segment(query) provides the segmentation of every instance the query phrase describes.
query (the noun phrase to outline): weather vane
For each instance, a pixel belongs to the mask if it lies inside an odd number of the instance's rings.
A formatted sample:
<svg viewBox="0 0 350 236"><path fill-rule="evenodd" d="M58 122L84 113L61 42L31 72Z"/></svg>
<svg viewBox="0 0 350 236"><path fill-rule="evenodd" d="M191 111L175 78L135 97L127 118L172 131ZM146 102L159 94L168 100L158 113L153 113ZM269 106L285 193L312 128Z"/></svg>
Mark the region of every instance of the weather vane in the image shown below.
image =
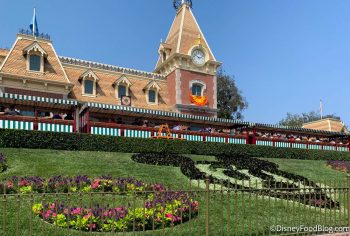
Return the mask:
<svg viewBox="0 0 350 236"><path fill-rule="evenodd" d="M173 5L175 9L176 10L177 10L184 4L188 5L191 9L192 7L192 0L173 0Z"/></svg>

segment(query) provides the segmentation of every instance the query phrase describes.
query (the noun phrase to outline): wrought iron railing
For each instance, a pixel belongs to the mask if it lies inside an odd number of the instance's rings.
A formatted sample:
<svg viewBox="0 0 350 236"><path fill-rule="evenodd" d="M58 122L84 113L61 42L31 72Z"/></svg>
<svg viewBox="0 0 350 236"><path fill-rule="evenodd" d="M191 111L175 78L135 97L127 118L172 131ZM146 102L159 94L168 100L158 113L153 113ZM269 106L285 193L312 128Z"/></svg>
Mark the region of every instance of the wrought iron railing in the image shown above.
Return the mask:
<svg viewBox="0 0 350 236"><path fill-rule="evenodd" d="M32 34L34 33L30 30L26 29L21 29L19 30L19 34L27 35L32 36L33 36L43 39L47 40L51 40L50 37L50 35L48 34L40 33Z"/></svg>

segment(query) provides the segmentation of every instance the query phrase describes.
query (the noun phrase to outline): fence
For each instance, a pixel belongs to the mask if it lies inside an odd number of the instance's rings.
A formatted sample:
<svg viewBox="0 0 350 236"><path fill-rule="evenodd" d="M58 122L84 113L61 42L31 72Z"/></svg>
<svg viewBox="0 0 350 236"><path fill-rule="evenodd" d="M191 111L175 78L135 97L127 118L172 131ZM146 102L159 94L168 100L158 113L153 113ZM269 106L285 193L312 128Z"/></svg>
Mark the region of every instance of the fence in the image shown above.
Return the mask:
<svg viewBox="0 0 350 236"><path fill-rule="evenodd" d="M81 187L56 188L55 192L49 191L47 186L43 187L44 191L40 193L30 192L35 188L25 188L16 193L8 191L12 188L5 183L2 187L0 214L0 235L111 235L117 233L121 235L301 235L312 235L347 230L350 223L349 212L350 190L350 176L347 181L330 183L278 182L267 181L260 183L256 181L214 181L213 177L205 180L191 181L185 189L175 190L171 193L167 190L140 191L116 190L113 185L108 187L109 191L104 188L94 191ZM160 196L164 201L154 202ZM328 227L346 227L332 229Z"/></svg>

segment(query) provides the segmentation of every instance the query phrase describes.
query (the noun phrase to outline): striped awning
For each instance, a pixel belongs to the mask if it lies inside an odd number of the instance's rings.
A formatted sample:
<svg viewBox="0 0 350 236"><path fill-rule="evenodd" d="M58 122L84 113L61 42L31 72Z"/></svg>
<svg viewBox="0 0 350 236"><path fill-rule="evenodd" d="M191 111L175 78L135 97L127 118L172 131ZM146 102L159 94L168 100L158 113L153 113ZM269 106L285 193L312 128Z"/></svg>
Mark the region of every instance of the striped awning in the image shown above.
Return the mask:
<svg viewBox="0 0 350 236"><path fill-rule="evenodd" d="M43 103L52 105L67 106L74 106L78 105L78 102L76 100L68 99L63 99L51 98L35 96L27 95L16 94L6 93L0 93L0 97L1 99L10 100L22 101L26 102L39 103Z"/></svg>
<svg viewBox="0 0 350 236"><path fill-rule="evenodd" d="M299 127L285 126L271 124L259 123L250 123L250 125L248 126L255 127L256 127L268 129L278 131L278 130L283 131L292 131L302 133L316 134L334 136L348 136L348 134L337 132L328 131L322 130L318 130L303 128Z"/></svg>
<svg viewBox="0 0 350 236"><path fill-rule="evenodd" d="M87 103L87 107L115 111L122 111L126 112L142 114L155 116L172 118L188 120L193 120L207 122L217 123L234 124L244 126L250 125L248 124L250 123L239 120L218 118L211 117L192 115L182 114L174 112L165 111L148 109L132 107L128 106L116 105L97 103Z"/></svg>

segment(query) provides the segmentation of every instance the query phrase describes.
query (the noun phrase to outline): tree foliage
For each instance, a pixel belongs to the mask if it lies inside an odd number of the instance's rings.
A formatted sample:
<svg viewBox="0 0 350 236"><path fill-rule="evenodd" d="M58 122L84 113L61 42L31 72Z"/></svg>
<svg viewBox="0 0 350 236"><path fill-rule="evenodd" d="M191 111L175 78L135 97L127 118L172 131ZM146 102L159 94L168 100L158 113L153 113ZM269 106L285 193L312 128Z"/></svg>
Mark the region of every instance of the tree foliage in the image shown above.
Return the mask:
<svg viewBox="0 0 350 236"><path fill-rule="evenodd" d="M319 120L321 119L320 114L320 113L316 111L312 111L310 112L298 114L293 114L288 112L286 115L286 118L282 119L279 123L279 125L287 126L302 127L303 124L305 123L314 121ZM340 120L340 117L339 117L334 114L330 114L322 117L325 118L333 118L339 120Z"/></svg>
<svg viewBox="0 0 350 236"><path fill-rule="evenodd" d="M248 106L246 99L242 96L242 92L238 89L235 83L234 77L227 74L222 70L217 71L217 99L219 112L218 113L218 118L235 119L243 119L242 113Z"/></svg>

